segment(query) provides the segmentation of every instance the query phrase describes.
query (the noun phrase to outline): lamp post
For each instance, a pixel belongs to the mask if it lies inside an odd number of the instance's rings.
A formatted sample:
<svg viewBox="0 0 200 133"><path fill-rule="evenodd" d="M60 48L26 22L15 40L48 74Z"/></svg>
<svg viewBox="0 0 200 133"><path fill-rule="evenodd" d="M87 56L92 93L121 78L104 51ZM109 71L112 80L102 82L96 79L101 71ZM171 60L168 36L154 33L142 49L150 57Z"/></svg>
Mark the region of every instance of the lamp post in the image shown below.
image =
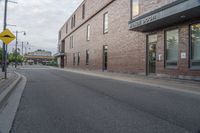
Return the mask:
<svg viewBox="0 0 200 133"><path fill-rule="evenodd" d="M24 42L22 40L22 48L21 53L22 51L22 55L23 57L23 52L24 46Z"/></svg>
<svg viewBox="0 0 200 133"><path fill-rule="evenodd" d="M22 56L25 56L23 55L26 54L27 47L29 44L29 42L22 42ZM25 53L24 52L24 47L25 49Z"/></svg>
<svg viewBox="0 0 200 133"><path fill-rule="evenodd" d="M7 47L5 43L3 43L3 47L2 58L2 72L5 72L5 74L4 78L7 79ZM7 20L7 6L8 0L5 0L4 15L4 21L3 30L6 30Z"/></svg>
<svg viewBox="0 0 200 133"><path fill-rule="evenodd" d="M25 49L25 54L27 54L27 48L29 44L29 42L27 42Z"/></svg>
<svg viewBox="0 0 200 133"><path fill-rule="evenodd" d="M18 35L19 33L23 33L23 35L26 35L26 32L24 31L16 31L16 39L15 52L15 68L17 68L17 62L18 64L17 59L18 52L17 54L17 49L18 45L17 47L18 43Z"/></svg>

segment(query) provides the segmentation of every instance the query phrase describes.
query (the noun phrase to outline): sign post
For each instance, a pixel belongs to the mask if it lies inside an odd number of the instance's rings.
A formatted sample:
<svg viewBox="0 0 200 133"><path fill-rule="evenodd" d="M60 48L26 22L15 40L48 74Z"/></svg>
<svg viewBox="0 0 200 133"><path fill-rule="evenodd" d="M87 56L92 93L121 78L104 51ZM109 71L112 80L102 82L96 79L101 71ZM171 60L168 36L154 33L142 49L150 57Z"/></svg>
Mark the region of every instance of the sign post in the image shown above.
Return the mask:
<svg viewBox="0 0 200 133"><path fill-rule="evenodd" d="M0 40L2 40L4 44L3 54L4 53L3 57L4 57L3 61L2 65L3 63L2 67L3 65L3 69L5 73L5 79L7 79L7 45L11 42L16 39L15 35L8 29L4 30L4 31L0 33Z"/></svg>

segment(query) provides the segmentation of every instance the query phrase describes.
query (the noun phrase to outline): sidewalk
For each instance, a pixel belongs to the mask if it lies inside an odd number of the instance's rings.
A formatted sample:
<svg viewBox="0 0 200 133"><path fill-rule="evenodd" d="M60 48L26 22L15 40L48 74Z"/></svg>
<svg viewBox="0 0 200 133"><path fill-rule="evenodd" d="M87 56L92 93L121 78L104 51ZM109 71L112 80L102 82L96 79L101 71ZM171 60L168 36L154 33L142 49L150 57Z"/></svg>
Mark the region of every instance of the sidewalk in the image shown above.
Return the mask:
<svg viewBox="0 0 200 133"><path fill-rule="evenodd" d="M5 80L6 79L1 79L0 82L0 104L1 106L1 102L4 101L4 100L10 93L20 80L21 78L19 74L15 73L14 69L10 68L9 67L7 75L7 79ZM4 77L4 74L3 75Z"/></svg>
<svg viewBox="0 0 200 133"><path fill-rule="evenodd" d="M0 79L0 95L11 83L12 85L12 81L13 83L17 78L17 74L13 72L8 72L7 79L7 80L2 79L1 81Z"/></svg>
<svg viewBox="0 0 200 133"><path fill-rule="evenodd" d="M174 90L187 92L191 93L200 94L200 81L185 80L168 78L163 78L147 76L137 75L130 74L114 73L110 72L94 71L85 70L69 69L64 69L52 67L54 69L70 72L71 72L88 75L93 76L101 77L106 78L123 81L140 84L143 85L151 86L168 89Z"/></svg>

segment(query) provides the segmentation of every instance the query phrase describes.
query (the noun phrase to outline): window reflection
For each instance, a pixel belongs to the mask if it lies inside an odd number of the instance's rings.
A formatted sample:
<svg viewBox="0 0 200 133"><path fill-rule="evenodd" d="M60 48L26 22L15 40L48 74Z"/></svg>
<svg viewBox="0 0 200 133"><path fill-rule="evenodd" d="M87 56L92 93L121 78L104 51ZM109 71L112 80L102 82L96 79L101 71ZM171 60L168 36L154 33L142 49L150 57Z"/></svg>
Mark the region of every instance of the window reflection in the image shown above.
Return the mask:
<svg viewBox="0 0 200 133"><path fill-rule="evenodd" d="M139 0L132 0L132 17L134 17L138 15L139 13Z"/></svg>

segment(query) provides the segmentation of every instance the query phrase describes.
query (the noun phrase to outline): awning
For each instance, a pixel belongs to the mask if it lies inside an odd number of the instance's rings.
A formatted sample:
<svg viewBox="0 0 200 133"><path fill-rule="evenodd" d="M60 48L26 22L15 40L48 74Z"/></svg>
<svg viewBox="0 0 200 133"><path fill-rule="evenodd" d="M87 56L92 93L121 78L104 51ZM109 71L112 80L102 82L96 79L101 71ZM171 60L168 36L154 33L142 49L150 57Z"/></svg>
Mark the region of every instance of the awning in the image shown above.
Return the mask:
<svg viewBox="0 0 200 133"><path fill-rule="evenodd" d="M65 53L56 53L54 56L56 57L65 56Z"/></svg>
<svg viewBox="0 0 200 133"><path fill-rule="evenodd" d="M200 17L200 0L178 0L176 1L171 3L153 11L143 15L136 18L135 18L129 22L129 28L132 30L145 32L152 31L157 29L166 27L183 22Z"/></svg>

